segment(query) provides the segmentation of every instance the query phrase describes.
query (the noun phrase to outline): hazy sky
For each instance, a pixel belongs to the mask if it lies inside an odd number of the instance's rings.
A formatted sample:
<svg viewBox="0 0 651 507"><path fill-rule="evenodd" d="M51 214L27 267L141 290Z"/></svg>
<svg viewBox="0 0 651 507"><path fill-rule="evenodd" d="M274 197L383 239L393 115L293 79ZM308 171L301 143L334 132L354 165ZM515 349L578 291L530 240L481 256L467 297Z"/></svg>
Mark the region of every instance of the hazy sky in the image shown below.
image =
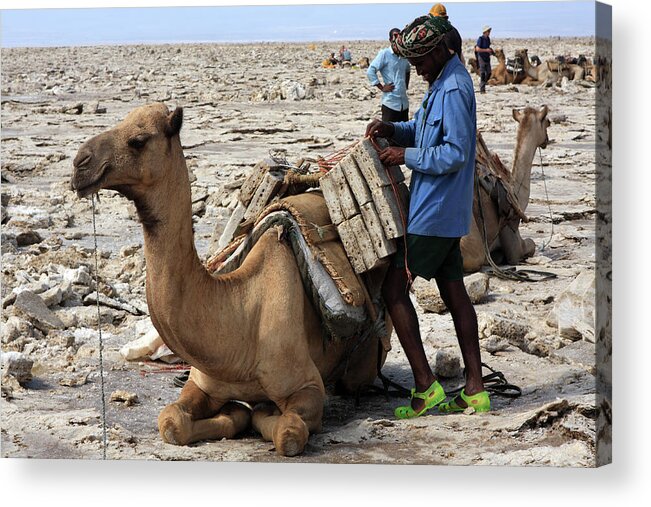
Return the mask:
<svg viewBox="0 0 651 507"><path fill-rule="evenodd" d="M287 41L385 39L391 27L403 27L416 17L427 12L434 2L412 3L400 1L393 3L371 3L318 5L306 3L302 5L265 5L249 6L113 8L58 8L1 10L1 42L3 47L28 46L58 46L137 43L198 42ZM451 20L465 39L479 36L484 23L493 26L493 38L509 37L595 35L595 3L587 1L571 2L482 2L467 3L444 2ZM12 2L11 7L22 6L22 2Z"/></svg>

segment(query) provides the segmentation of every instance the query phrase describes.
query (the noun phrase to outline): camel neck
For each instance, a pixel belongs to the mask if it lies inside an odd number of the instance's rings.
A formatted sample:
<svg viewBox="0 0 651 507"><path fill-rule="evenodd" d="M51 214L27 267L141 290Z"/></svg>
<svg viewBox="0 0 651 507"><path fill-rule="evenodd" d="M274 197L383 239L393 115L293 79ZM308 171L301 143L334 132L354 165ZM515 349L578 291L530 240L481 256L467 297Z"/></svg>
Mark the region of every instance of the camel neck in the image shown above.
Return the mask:
<svg viewBox="0 0 651 507"><path fill-rule="evenodd" d="M520 125L518 132L512 168L513 185L521 210L525 210L528 204L530 195L531 173L531 169L536 148L536 144L532 141Z"/></svg>
<svg viewBox="0 0 651 507"><path fill-rule="evenodd" d="M528 54L524 54L522 55L523 67L524 71L526 75L532 78L537 79L537 75L538 71L537 68L532 67L532 66L529 60Z"/></svg>
<svg viewBox="0 0 651 507"><path fill-rule="evenodd" d="M192 219L191 193L187 167L179 145L178 152L169 158L171 166L163 168L166 176L147 190L146 199L136 203L139 215L143 224L145 257L147 266L148 282L157 286L182 283L191 283L207 275L200 261L195 248Z"/></svg>
<svg viewBox="0 0 651 507"><path fill-rule="evenodd" d="M141 220L148 219L149 223L143 223L144 237L144 251L147 272L146 281L147 301L152 321L168 346L178 355L193 366L206 368L202 361L209 361L212 366L219 363L208 343L194 342L194 337L202 336L198 329L188 332L189 323L201 322L201 314L195 313L206 311L202 304L212 299L215 283L199 259L194 243L191 202L191 192L188 174L180 144L170 158L168 167L160 168L166 175L146 190L146 200L136 203ZM215 308L209 328L218 330L219 309Z"/></svg>

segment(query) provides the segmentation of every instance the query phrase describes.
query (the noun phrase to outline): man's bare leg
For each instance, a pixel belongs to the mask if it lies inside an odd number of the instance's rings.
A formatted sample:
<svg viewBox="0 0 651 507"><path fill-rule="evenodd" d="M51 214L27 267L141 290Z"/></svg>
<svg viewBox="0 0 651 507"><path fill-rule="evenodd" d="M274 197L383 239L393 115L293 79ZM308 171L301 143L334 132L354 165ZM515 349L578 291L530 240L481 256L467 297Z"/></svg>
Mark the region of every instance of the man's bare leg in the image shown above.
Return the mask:
<svg viewBox="0 0 651 507"><path fill-rule="evenodd" d="M466 380L465 393L470 396L485 390L482 378L481 356L479 344L477 318L475 310L467 293L463 280L457 280L453 281L437 279L437 283L442 298L452 316L466 372ZM465 402L459 397L456 401L459 406L465 406Z"/></svg>
<svg viewBox="0 0 651 507"><path fill-rule="evenodd" d="M383 297L385 302L398 338L410 364L414 378L416 392L425 392L437 378L432 371L426 357L419 329L418 317L408 292L408 280L404 269L391 266L388 271L383 286ZM418 398L412 398L411 407L417 412L423 408L425 401Z"/></svg>

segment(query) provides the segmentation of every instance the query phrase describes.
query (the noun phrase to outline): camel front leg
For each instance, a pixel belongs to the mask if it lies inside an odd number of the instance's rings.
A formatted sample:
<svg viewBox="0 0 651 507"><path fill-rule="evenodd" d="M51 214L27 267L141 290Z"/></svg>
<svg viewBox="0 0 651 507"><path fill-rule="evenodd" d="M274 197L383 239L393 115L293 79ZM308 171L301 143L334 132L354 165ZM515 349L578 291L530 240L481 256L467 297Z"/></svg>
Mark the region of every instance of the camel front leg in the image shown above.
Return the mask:
<svg viewBox="0 0 651 507"><path fill-rule="evenodd" d="M203 440L214 440L224 438L232 438L249 427L251 420L250 411L242 405L232 402L224 403L211 398L190 379L184 387L178 400L163 409L158 418L158 426L160 434L165 442L177 445L184 445Z"/></svg>
<svg viewBox="0 0 651 507"><path fill-rule="evenodd" d="M463 266L464 272L474 272L479 271L486 261L485 249L483 239L483 231L480 231L475 220L472 220L470 233L461 239L461 248L463 260Z"/></svg>
<svg viewBox="0 0 651 507"><path fill-rule="evenodd" d="M507 225L500 232L500 243L508 264L515 265L519 264L524 259L532 256L535 251L535 244L531 238L523 239L522 238L518 229L514 230Z"/></svg>
<svg viewBox="0 0 651 507"><path fill-rule="evenodd" d="M311 385L294 393L284 400L280 401L275 405L271 404L258 405L254 409L252 422L254 429L260 433L265 440L274 442L277 453L286 456L295 456L302 453L308 440L310 433L315 433L321 430L322 419L325 396L323 389L315 385Z"/></svg>

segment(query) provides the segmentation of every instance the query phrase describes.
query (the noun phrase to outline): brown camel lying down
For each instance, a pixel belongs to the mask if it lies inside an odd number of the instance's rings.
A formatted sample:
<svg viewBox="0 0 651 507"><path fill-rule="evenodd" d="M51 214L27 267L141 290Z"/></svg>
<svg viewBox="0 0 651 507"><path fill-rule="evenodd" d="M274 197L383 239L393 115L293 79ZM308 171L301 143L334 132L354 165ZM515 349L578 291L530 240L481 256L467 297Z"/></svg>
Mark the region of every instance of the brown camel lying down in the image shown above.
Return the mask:
<svg viewBox="0 0 651 507"><path fill-rule="evenodd" d="M178 400L163 409L158 420L160 434L166 442L181 445L208 439L232 438L252 426L283 455L292 456L302 453L310 434L320 430L325 396L324 379L337 374L342 384L352 390L372 383L377 373L378 337L374 335L352 351L350 342L333 341L324 346L320 323L305 293L295 259L288 245L271 229L264 234L239 268L228 274L212 277L202 264L195 250L192 223L190 182L179 135L182 123L182 109L169 112L164 104L151 104L136 109L114 128L92 138L82 145L75 159L71 186L81 198L103 189L115 190L134 202L143 226L145 259L147 267L146 292L152 322L165 343L179 356L192 366L190 377ZM244 401L253 406L253 410L232 400ZM346 360L347 368L338 368Z"/></svg>
<svg viewBox="0 0 651 507"><path fill-rule="evenodd" d="M521 260L532 255L535 250L535 244L531 238L522 239L519 231L520 219L518 213L509 218L500 212L498 203L489 195L484 187L480 185L474 192L473 219L469 234L461 239L461 248L465 272L477 271L488 262L484 245L484 236L495 260L499 263L505 262L512 265L518 264ZM512 110L513 118L519 123L511 171L500 178L512 188L520 212L524 213L529 202L531 182L531 173L534 157L538 148L546 148L548 141L547 130L550 124L547 105L540 108L528 107L522 110ZM481 166L481 154L488 155L488 149L480 149L483 142L479 135L477 149L477 164ZM478 212L481 203L482 213ZM488 156L497 157L493 154Z"/></svg>

